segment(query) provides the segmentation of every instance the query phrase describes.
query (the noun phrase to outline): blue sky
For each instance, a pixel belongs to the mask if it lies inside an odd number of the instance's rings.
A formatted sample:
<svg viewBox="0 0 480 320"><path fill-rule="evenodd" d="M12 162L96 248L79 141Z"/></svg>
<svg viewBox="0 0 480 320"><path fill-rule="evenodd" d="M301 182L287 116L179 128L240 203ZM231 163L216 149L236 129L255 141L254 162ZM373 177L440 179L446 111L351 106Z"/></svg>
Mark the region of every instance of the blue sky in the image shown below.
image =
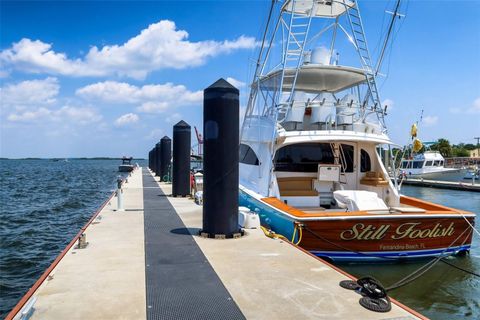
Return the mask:
<svg viewBox="0 0 480 320"><path fill-rule="evenodd" d="M241 106L245 101L253 65L270 2L266 1L153 1L141 2L117 1L49 2L1 1L0 20L0 157L62 157L131 155L144 158L153 145L164 135L171 136L173 124L182 119L202 130L202 90L221 77L229 79L241 89ZM424 109L424 117L420 127L420 137L426 141L446 138L453 142L474 143L473 137L480 135L480 1L410 1L402 4L402 12L408 15L400 23L382 71L387 76L379 78L382 100L389 104L388 126L391 137L397 144L407 143L410 124L420 117L420 109ZM375 49L386 26L385 9L391 10L395 1L359 1L371 50Z"/></svg>

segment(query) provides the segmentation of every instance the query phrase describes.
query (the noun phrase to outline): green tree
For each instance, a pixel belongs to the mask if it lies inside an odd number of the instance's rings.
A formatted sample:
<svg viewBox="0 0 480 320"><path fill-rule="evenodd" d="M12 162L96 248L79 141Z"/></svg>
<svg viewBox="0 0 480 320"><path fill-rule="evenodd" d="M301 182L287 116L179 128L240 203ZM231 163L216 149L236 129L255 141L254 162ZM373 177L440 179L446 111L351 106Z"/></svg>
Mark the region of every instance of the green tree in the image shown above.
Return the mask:
<svg viewBox="0 0 480 320"><path fill-rule="evenodd" d="M469 151L465 148L464 148L456 146L452 148L452 153L454 157L469 157L470 155Z"/></svg>
<svg viewBox="0 0 480 320"><path fill-rule="evenodd" d="M432 150L439 151L442 156L445 157L451 157L452 155L452 148L449 141L446 139L441 138L439 139L438 139L437 143L433 144L430 149Z"/></svg>

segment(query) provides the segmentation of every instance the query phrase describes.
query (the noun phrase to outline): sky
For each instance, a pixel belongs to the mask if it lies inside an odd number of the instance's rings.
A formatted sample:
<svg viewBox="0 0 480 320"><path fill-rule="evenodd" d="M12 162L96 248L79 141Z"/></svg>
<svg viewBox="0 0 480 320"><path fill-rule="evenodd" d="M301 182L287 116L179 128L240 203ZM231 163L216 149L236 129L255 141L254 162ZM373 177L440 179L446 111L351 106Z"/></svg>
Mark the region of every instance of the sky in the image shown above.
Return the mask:
<svg viewBox="0 0 480 320"><path fill-rule="evenodd" d="M203 90L220 78L226 79L240 89L240 106L244 108L253 72L253 68L268 13L270 1L65 1L2 1L0 5L0 157L83 157L131 155L137 157L146 157L150 149L164 136L172 137L172 126L182 119L192 126L192 140L195 126L202 131ZM387 123L390 137L397 144L407 144L410 125L424 116L419 125L419 137L426 142L444 138L453 143L475 143L474 138L480 135L480 1L402 1L401 12L406 15L398 23L378 81L381 99L388 107ZM393 10L394 1L366 0L359 3L370 47L375 54L388 22L385 10Z"/></svg>

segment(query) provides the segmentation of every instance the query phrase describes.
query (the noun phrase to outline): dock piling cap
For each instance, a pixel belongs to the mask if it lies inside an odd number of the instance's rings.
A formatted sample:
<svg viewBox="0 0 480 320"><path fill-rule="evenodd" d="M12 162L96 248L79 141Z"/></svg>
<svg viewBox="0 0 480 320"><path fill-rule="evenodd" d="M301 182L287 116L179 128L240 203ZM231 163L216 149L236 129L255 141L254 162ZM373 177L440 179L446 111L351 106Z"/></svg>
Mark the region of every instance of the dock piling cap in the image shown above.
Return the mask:
<svg viewBox="0 0 480 320"><path fill-rule="evenodd" d="M239 94L239 90L223 78L221 78L215 82L204 90L205 96L206 96L210 93L217 92L234 93L238 95Z"/></svg>
<svg viewBox="0 0 480 320"><path fill-rule="evenodd" d="M190 125L184 121L182 120L180 121L176 124L175 123L174 128L190 128Z"/></svg>

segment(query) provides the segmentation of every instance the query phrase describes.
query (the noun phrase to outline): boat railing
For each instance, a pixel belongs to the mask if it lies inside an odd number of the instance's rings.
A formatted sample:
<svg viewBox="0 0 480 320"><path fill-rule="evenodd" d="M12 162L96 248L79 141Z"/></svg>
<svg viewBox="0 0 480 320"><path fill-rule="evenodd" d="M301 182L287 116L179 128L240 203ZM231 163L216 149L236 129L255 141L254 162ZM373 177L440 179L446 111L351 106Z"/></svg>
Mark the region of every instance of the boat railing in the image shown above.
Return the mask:
<svg viewBox="0 0 480 320"><path fill-rule="evenodd" d="M377 134L383 134L384 128L376 118L377 111L373 110L366 111L359 103L353 100L347 102L343 99L335 102L321 101L298 101L292 104L287 102L279 104L276 109L279 115L276 122L283 127L286 131L301 131L324 130L348 130L358 132ZM266 113L275 111L272 109Z"/></svg>

